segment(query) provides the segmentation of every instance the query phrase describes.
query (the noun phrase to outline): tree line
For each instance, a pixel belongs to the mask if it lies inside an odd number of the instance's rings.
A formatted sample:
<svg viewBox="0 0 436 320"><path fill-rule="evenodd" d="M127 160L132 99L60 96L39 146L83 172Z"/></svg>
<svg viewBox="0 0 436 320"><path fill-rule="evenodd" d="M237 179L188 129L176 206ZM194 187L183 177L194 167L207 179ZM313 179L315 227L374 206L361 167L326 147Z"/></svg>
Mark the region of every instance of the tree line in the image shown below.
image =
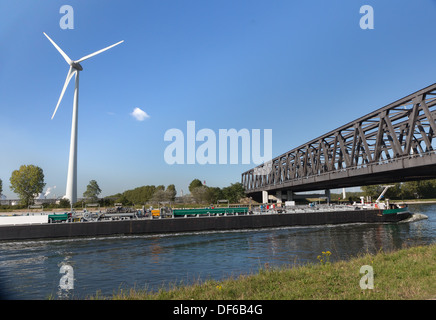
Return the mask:
<svg viewBox="0 0 436 320"><path fill-rule="evenodd" d="M234 183L227 187L222 188L206 186L198 179L193 179L188 188L190 193L180 196L180 200L185 203L202 204L216 204L218 200L227 200L231 203L238 203L241 198L245 197L245 191L241 183ZM151 185L142 186L113 195L105 198L107 203L110 200L128 205L163 202L174 202L177 194L174 184L171 184L166 187L162 185L157 186Z"/></svg>
<svg viewBox="0 0 436 320"><path fill-rule="evenodd" d="M217 203L218 200L227 200L231 203L238 203L241 199L245 197L245 190L242 184L238 182L237 183L233 183L229 186L223 188L206 186L206 185L201 183L200 179L195 179L189 184L189 189L191 196L195 202L200 203Z"/></svg>
<svg viewBox="0 0 436 320"><path fill-rule="evenodd" d="M98 203L102 206L110 206L117 202L127 206L136 204L139 205L151 202L164 202L169 201L174 202L177 194L175 185L171 184L166 187L162 185L155 186L151 185L142 186L107 197L98 198L102 191L96 180L91 180L87 186L86 190L83 194L84 201L91 203ZM36 197L43 192L45 186L43 170L39 167L34 165L22 165L18 170L14 170L10 178L10 189L20 197L21 205L25 206L32 205ZM184 195L182 201L186 203L203 204L215 204L219 200L225 199L232 203L238 203L241 198L245 197L244 189L241 183L235 183L223 188L206 186L198 179L193 179L189 185L190 194ZM71 206L68 199L60 199L59 206L63 208ZM2 194L3 188L3 182L0 178L0 195ZM82 205L82 202L78 202L75 207Z"/></svg>
<svg viewBox="0 0 436 320"><path fill-rule="evenodd" d="M397 200L414 199L436 199L436 179L432 179L430 180L412 181L408 182L389 184L392 185L387 191L384 196L385 198ZM366 196L371 196L372 199L376 200L383 190L385 185L371 185L369 186L362 186L361 188Z"/></svg>
<svg viewBox="0 0 436 320"><path fill-rule="evenodd" d="M408 182L387 184L385 185L374 185L362 186L360 187L362 191L350 192L345 193L347 198L343 199L342 193L336 194L331 193L331 201L338 201L359 202L361 197L371 197L372 201L375 201L380 195L388 184L391 186L384 195L383 199L402 200L425 199L436 199L436 178L431 180L413 181Z"/></svg>

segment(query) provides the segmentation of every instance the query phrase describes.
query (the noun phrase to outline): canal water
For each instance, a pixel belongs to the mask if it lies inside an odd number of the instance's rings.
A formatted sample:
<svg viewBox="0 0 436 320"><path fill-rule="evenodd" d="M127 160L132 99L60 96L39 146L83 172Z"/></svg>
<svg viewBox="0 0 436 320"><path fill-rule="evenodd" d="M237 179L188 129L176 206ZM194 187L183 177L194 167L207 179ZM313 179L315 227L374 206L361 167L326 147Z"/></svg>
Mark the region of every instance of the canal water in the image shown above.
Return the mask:
<svg viewBox="0 0 436 320"><path fill-rule="evenodd" d="M122 290L132 288L154 290L173 284L186 284L211 279L218 280L242 274L254 273L266 266L295 265L309 262L318 263L317 257L323 251L331 251L330 261L343 260L366 252L375 253L381 249L388 251L408 246L425 245L436 242L436 204L410 205L411 212L427 215L428 219L392 224L363 224L283 228L279 229L244 230L236 231L134 236L122 236L58 240L8 241L0 242L0 285L3 298L22 299L82 299L92 295L109 296ZM63 265L69 266L70 272L65 271Z"/></svg>

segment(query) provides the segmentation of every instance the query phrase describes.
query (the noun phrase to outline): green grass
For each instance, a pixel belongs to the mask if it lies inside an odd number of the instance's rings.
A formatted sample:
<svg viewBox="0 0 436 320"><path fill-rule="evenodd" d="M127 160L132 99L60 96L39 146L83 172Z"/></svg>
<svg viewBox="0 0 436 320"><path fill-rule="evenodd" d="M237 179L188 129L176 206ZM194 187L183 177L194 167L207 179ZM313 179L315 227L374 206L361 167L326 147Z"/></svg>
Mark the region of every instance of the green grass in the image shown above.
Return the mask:
<svg viewBox="0 0 436 320"><path fill-rule="evenodd" d="M107 299L176 300L269 300L318 299L327 300L332 299L351 300L430 299L436 298L436 245L407 248L393 252L380 252L376 255L366 254L348 260L330 263L328 254L320 254L316 262L300 266L292 266L276 268L264 267L257 274L243 275L236 278L219 281L210 280L187 286L175 284L168 289L163 288L156 292L134 289L122 290L110 297L95 296L90 299ZM363 276L359 270L364 264L372 267L374 271L374 288L364 290L360 288L360 280Z"/></svg>

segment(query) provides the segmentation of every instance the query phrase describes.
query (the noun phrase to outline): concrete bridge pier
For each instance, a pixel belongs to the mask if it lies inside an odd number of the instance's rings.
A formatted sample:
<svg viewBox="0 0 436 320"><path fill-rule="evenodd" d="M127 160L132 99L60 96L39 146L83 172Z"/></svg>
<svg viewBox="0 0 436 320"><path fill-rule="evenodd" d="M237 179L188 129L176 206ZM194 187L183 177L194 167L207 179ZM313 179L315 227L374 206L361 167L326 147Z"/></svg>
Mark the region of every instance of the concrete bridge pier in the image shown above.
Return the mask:
<svg viewBox="0 0 436 320"><path fill-rule="evenodd" d="M282 203L283 201L284 200L286 200L286 196L285 195L285 199L283 199L282 192L283 191L276 191L275 194L268 194L268 192L266 191L262 191L262 203L268 203L270 199L271 200L274 201L278 203Z"/></svg>
<svg viewBox="0 0 436 320"><path fill-rule="evenodd" d="M331 194L330 189L326 189L325 192L325 197L326 197L328 202L330 203L331 201Z"/></svg>
<svg viewBox="0 0 436 320"><path fill-rule="evenodd" d="M271 200L278 202L276 203L281 203L285 201L293 201L298 199L302 199L310 197L317 198L326 198L329 203L331 200L331 194L330 189L326 189L324 193L316 194L295 194L293 191L287 190L285 194L285 192L281 190L275 191L275 194L268 194L268 191L262 191L262 203L268 203L270 199Z"/></svg>
<svg viewBox="0 0 436 320"><path fill-rule="evenodd" d="M263 204L268 203L268 192L266 191L262 191L262 202Z"/></svg>

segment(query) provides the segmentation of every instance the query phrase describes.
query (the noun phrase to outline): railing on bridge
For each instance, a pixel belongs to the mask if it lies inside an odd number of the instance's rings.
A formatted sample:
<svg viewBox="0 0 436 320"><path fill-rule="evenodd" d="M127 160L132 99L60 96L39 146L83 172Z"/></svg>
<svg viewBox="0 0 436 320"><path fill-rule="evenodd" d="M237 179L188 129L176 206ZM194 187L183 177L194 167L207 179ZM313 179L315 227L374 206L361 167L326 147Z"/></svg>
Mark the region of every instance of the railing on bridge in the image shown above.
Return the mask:
<svg viewBox="0 0 436 320"><path fill-rule="evenodd" d="M302 191L363 185L381 183L392 181L401 181L436 178L436 155L433 151L436 147L434 139L436 134L436 84L434 84L373 112L281 155L264 164L250 170L242 174L242 183L248 193L270 190L286 189L296 191Z"/></svg>

